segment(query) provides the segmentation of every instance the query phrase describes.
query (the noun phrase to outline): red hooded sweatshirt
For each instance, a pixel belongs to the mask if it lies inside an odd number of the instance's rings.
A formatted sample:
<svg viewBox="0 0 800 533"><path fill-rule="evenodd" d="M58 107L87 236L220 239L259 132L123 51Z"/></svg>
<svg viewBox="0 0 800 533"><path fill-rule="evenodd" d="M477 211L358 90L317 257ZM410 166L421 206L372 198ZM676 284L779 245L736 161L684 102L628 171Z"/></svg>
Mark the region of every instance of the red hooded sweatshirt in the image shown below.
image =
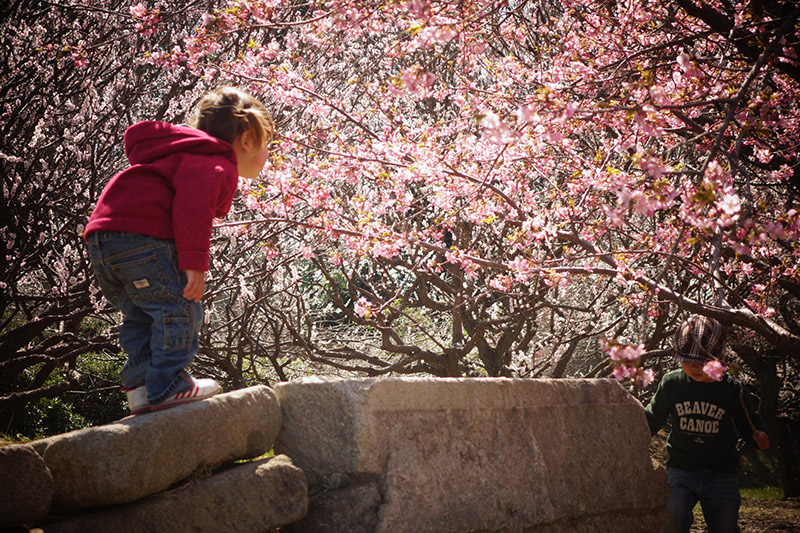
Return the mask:
<svg viewBox="0 0 800 533"><path fill-rule="evenodd" d="M105 187L85 229L85 236L97 231L121 231L142 234L164 239L174 239L177 248L179 269L208 271L209 265L209 250L213 219L228 214L238 183L237 159L232 145L194 128L160 122L144 121L129 127L124 134L125 149L131 166L113 177Z"/></svg>

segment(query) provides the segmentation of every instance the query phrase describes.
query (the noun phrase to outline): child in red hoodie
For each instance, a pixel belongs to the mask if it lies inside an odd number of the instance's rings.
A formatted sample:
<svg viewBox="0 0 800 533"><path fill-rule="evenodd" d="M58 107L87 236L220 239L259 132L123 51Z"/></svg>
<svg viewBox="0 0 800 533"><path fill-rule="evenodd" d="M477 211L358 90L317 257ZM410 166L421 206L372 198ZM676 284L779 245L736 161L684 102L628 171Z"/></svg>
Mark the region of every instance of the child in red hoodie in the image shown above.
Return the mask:
<svg viewBox="0 0 800 533"><path fill-rule="evenodd" d="M119 331L120 344L128 356L120 375L132 414L161 409L210 397L218 392L219 386L213 379L193 379L185 370L198 350L199 331L203 321L203 309L200 300L205 290L205 273L209 267L209 251L213 219L228 214L238 183L238 176L256 178L265 165L274 133L273 120L263 104L244 91L231 87L224 87L208 93L200 100L191 127L146 121L130 126L123 137L130 166L112 178L103 191L85 229L90 258L99 285L106 299L123 312L124 318Z"/></svg>

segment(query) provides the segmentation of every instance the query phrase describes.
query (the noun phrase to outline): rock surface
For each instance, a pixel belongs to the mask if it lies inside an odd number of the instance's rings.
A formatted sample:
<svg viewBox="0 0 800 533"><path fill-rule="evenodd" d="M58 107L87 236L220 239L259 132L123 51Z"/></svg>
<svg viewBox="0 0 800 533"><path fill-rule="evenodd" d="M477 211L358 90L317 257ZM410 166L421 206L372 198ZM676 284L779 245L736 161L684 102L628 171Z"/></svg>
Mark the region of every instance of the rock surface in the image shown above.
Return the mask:
<svg viewBox="0 0 800 533"><path fill-rule="evenodd" d="M33 523L46 516L50 508L53 497L54 486L52 476L41 457L37 454L32 446L24 444L0 446L0 528Z"/></svg>
<svg viewBox="0 0 800 533"><path fill-rule="evenodd" d="M56 509L72 509L130 502L162 491L200 469L213 467L232 460L256 457L271 449L281 424L281 412L271 388L259 386L218 395L209 399L164 410L125 418L112 424L85 429L36 441L31 444L43 459L52 474L54 486L53 505Z"/></svg>
<svg viewBox="0 0 800 533"><path fill-rule="evenodd" d="M306 524L329 524L324 531L338 531L323 514L333 499L339 508L348 509L346 480L377 476L380 498L376 506L377 526L371 530L384 532L539 531L545 532L590 531L659 531L670 490L665 471L652 465L648 450L650 435L642 406L613 380L566 380L389 378L350 380L303 380L275 386L283 412L283 425L274 448L288 455L305 471L316 493L334 478L345 482L312 495ZM359 518L338 520L353 529ZM353 506L363 517L372 515L353 501Z"/></svg>
<svg viewBox="0 0 800 533"><path fill-rule="evenodd" d="M290 525L285 530L290 533L327 533L331 532L370 533L377 531L378 525L378 512L381 502L381 494L379 481L372 476L368 477L334 489L326 489L314 495L313 506L314 512L298 522Z"/></svg>
<svg viewBox="0 0 800 533"><path fill-rule="evenodd" d="M278 456L271 459L248 463L217 473L204 479L195 480L169 491L146 498L138 502L110 507L80 515L60 522L40 526L43 533L105 533L118 531L153 532L161 531L203 533L239 532L256 533L270 531L300 519L306 514L308 502L305 475L285 456Z"/></svg>

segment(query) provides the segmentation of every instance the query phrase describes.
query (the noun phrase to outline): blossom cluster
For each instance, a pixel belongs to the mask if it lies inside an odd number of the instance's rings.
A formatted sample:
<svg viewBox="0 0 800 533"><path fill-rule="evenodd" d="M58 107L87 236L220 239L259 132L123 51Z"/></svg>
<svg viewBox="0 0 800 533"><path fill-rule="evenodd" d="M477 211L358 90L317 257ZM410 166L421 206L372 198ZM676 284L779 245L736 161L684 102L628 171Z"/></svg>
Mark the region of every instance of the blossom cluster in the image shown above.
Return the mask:
<svg viewBox="0 0 800 533"><path fill-rule="evenodd" d="M637 386L643 388L647 387L654 381L654 373L652 369L645 369L641 368L641 361L646 352L644 344L640 344L636 346L629 344L624 344L614 340L602 338L601 347L607 354L610 360L615 363L614 369L612 375L619 381L624 381L629 380Z"/></svg>

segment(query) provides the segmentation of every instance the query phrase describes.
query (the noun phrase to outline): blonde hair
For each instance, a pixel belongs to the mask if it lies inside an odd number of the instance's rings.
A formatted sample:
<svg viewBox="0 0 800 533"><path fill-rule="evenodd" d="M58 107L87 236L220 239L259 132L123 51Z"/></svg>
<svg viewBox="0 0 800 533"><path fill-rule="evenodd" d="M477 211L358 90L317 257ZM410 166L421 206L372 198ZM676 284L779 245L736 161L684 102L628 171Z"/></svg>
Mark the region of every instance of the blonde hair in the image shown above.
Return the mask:
<svg viewBox="0 0 800 533"><path fill-rule="evenodd" d="M205 93L197 104L196 112L190 125L213 136L231 143L238 137L248 131L252 131L259 146L274 139L275 135L275 129L273 119L263 104L247 92L235 87L225 86Z"/></svg>

